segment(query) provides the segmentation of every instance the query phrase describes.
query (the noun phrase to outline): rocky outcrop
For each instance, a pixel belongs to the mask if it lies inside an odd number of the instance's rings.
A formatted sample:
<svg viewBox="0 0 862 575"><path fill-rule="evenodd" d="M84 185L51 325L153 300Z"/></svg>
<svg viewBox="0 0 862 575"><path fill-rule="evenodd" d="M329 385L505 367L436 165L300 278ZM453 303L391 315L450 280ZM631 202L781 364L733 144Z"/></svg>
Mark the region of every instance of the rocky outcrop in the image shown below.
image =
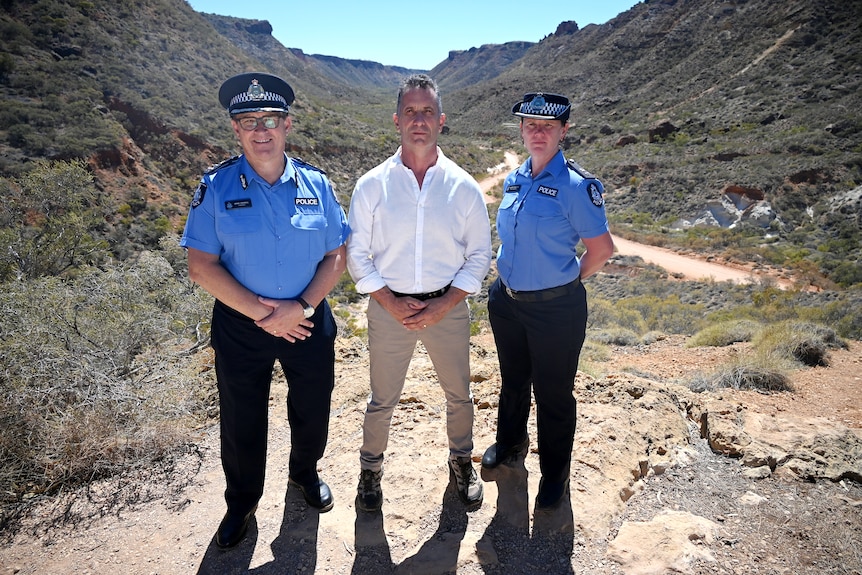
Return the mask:
<svg viewBox="0 0 862 575"><path fill-rule="evenodd" d="M714 226L731 229L736 227L743 223L749 223L761 228L767 228L776 223L781 224L780 219L770 203L765 198L765 194L761 189L738 185L728 185L723 189L720 198L707 201L704 211L692 217L680 219L675 226L679 228L684 228L701 225Z"/></svg>
<svg viewBox="0 0 862 575"><path fill-rule="evenodd" d="M661 513L649 521L623 523L617 536L608 546L608 557L620 564L625 573L629 575L657 575L667 573L687 573L693 560L700 559L711 562L715 560L704 544L708 545L715 541L718 525L712 521L683 511L673 511L669 510Z"/></svg>
<svg viewBox="0 0 862 575"><path fill-rule="evenodd" d="M648 130L648 140L651 144L665 140L678 131L678 127L668 120L664 120Z"/></svg>
<svg viewBox="0 0 862 575"><path fill-rule="evenodd" d="M833 481L848 479L862 483L862 433L821 418L798 418L789 413L780 418L749 411L745 406L720 399L709 398L702 403L693 417L700 422L702 435L714 451L739 459L741 464L750 469L749 475L755 478L768 477L780 467L805 480L827 479Z"/></svg>

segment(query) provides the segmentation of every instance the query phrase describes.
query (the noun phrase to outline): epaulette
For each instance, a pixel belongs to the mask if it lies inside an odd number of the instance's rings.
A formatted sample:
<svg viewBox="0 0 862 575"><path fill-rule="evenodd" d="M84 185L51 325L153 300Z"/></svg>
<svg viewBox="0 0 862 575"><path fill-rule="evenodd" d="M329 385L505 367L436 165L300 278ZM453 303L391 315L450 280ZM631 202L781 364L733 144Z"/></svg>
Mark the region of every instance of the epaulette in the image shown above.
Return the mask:
<svg viewBox="0 0 862 575"><path fill-rule="evenodd" d="M235 155L223 161L216 164L212 165L204 171L204 176L215 172L222 168L226 167L235 163L240 159L240 155Z"/></svg>
<svg viewBox="0 0 862 575"><path fill-rule="evenodd" d="M577 173L585 179L596 179L596 177L588 171L583 168L573 160L569 159L566 164L568 168Z"/></svg>
<svg viewBox="0 0 862 575"><path fill-rule="evenodd" d="M321 173L325 175L326 173L324 170L312 164L306 162L300 158L296 157L291 157L291 159L301 166L306 167Z"/></svg>

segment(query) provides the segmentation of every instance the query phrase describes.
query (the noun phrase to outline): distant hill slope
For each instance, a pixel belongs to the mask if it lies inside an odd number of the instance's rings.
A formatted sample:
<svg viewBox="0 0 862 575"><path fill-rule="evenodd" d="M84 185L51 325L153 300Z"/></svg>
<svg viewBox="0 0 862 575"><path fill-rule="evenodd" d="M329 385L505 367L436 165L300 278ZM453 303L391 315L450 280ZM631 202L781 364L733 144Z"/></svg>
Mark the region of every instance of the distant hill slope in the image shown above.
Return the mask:
<svg viewBox="0 0 862 575"><path fill-rule="evenodd" d="M415 71L407 68L388 66L373 62L322 55L307 54L299 47L286 47L272 36L272 26L266 21L244 19L213 14L202 14L219 33L247 54L275 69L282 67L288 69L296 78L302 78L310 91L320 96L330 96L335 93L342 97L349 96L354 100L361 99L369 100L384 91L391 93L403 77Z"/></svg>
<svg viewBox="0 0 862 575"><path fill-rule="evenodd" d="M506 148L522 150L510 108L527 91L540 90L564 93L573 101L572 125L563 149L606 183L609 212L616 226L636 224L664 242L666 232L702 223L744 230L744 248L757 248L761 243L788 242L822 271L845 266L862 281L860 226L862 170L862 0L727 0L651 0L639 4L605 24L581 27L566 21L539 43L513 42L454 52L430 72L441 83L449 130L441 144L475 174L500 161ZM229 74L260 69L284 76L296 88L295 129L289 141L290 152L325 167L344 195L362 172L390 153L397 144L391 124L397 82L408 70L328 56L305 55L301 46L287 48L272 37L268 22L198 14L183 0L139 0L132 4L100 0L4 0L0 23L0 175L22 174L37 159L87 158L102 189L121 200L130 194L170 204L181 214L201 169L235 150L235 141L214 93ZM700 231L689 243L704 249L732 248Z"/></svg>
<svg viewBox="0 0 862 575"><path fill-rule="evenodd" d="M300 59L306 59L313 62L331 78L339 81L347 85L358 86L376 92L383 90L389 94L399 85L402 79L414 73L421 72L419 70L393 66L387 66L374 62L321 55L309 55L298 49L293 48L289 49Z"/></svg>
<svg viewBox="0 0 862 575"><path fill-rule="evenodd" d="M529 42L510 42L500 45L485 45L461 51L450 51L447 59L433 68L429 73L438 83L442 90L449 92L462 88L470 87L498 76L520 59L534 43Z"/></svg>

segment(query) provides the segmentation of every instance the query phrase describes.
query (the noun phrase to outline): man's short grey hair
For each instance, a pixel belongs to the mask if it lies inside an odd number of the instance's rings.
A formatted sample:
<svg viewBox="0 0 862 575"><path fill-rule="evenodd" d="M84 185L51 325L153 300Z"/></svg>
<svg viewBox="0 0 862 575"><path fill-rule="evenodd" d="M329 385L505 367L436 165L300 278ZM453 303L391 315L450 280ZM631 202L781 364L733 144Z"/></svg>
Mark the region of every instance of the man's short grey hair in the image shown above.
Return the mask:
<svg viewBox="0 0 862 575"><path fill-rule="evenodd" d="M408 91L412 89L427 89L435 91L438 113L442 113L442 102L439 90L436 82L429 75L420 73L411 75L405 78L401 83L398 94L396 113L400 113L400 108L403 95Z"/></svg>

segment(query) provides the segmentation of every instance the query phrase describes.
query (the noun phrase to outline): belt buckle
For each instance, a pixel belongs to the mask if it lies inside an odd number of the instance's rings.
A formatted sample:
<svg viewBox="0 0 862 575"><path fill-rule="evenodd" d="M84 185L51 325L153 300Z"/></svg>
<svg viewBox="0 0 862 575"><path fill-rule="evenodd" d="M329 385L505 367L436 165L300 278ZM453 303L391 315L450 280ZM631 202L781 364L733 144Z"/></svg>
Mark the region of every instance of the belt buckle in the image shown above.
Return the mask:
<svg viewBox="0 0 862 575"><path fill-rule="evenodd" d="M506 292L508 296L512 299L516 299L515 292L509 288L510 287L504 285L505 292Z"/></svg>

